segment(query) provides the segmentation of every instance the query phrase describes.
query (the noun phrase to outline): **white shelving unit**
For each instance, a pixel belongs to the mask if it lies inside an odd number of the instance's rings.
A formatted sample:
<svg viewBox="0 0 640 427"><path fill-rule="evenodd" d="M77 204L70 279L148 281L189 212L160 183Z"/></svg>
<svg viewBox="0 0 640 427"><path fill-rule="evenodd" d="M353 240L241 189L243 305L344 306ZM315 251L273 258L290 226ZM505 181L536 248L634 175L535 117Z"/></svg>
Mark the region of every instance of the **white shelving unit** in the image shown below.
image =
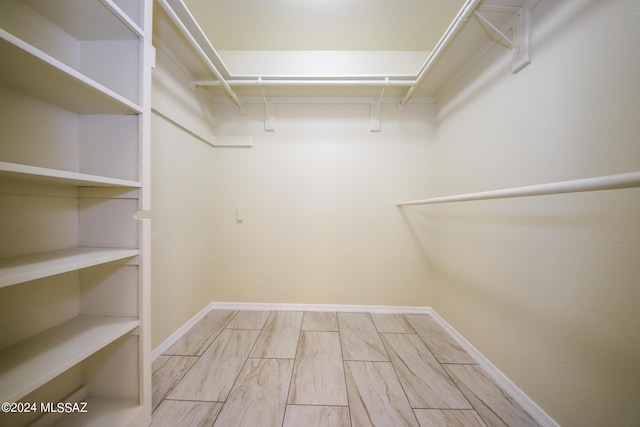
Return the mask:
<svg viewBox="0 0 640 427"><path fill-rule="evenodd" d="M149 305L149 220L138 212L149 210L149 155L152 0L2 0L0 4L0 193L0 401L37 403L37 411L28 413L0 413L0 425L9 427L30 425L117 426L147 426L151 421ZM87 402L86 413L42 413L40 404L54 402Z"/></svg>

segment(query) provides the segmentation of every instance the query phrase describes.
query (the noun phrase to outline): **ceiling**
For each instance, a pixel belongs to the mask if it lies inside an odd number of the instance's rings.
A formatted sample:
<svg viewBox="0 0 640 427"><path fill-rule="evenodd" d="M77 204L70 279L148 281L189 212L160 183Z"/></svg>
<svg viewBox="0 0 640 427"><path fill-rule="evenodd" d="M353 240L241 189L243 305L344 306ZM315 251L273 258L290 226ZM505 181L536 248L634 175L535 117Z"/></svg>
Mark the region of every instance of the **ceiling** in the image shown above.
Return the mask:
<svg viewBox="0 0 640 427"><path fill-rule="evenodd" d="M431 51L464 2L463 0L183 0L217 50L376 50Z"/></svg>

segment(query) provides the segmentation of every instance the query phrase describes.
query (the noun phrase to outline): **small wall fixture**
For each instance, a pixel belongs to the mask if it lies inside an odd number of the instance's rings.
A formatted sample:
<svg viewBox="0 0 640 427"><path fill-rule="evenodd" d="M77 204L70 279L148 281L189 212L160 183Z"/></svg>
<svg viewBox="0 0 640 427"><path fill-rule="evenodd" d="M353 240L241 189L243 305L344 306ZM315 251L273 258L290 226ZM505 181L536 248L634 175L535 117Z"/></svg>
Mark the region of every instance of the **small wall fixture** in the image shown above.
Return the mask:
<svg viewBox="0 0 640 427"><path fill-rule="evenodd" d="M479 20L490 28L505 41L510 45L513 51L512 72L517 73L531 62L530 55L530 34L531 12L532 9L540 0L525 0L522 7L497 6L487 5L481 6L473 13ZM495 26L484 16L480 13L481 11L513 13L512 38L508 37L503 31Z"/></svg>

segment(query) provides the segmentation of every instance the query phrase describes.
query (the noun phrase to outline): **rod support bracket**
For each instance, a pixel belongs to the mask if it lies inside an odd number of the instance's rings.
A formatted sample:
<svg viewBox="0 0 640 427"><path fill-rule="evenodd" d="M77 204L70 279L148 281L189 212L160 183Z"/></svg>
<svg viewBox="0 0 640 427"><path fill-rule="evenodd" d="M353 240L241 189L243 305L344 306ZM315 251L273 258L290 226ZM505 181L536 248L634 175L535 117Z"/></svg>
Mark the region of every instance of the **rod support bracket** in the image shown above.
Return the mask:
<svg viewBox="0 0 640 427"><path fill-rule="evenodd" d="M264 110L265 114L264 123L264 131L271 132L275 131L275 111L274 104L270 96L268 96L262 83L262 79L263 78L259 77L257 83L261 88L262 93L264 102Z"/></svg>
<svg viewBox="0 0 640 427"><path fill-rule="evenodd" d="M514 48L514 55L512 61L512 72L516 73L531 63L530 47L530 36L531 10L527 6L525 1L525 7L521 8L514 14L513 35L513 40L517 49Z"/></svg>
<svg viewBox="0 0 640 427"><path fill-rule="evenodd" d="M382 87L379 92L375 100L371 103L371 107L370 132L381 132L381 110L382 102L384 94L385 87ZM389 79L387 76L384 80L388 83Z"/></svg>
<svg viewBox="0 0 640 427"><path fill-rule="evenodd" d="M510 45L513 51L512 68L512 73L517 73L531 62L530 51L530 37L531 9L540 0L525 0L522 7L490 6L481 6L474 14L479 20L487 26L503 40ZM512 28L512 37L507 36L504 31L498 28L479 12L484 10L494 12L502 12L513 13Z"/></svg>

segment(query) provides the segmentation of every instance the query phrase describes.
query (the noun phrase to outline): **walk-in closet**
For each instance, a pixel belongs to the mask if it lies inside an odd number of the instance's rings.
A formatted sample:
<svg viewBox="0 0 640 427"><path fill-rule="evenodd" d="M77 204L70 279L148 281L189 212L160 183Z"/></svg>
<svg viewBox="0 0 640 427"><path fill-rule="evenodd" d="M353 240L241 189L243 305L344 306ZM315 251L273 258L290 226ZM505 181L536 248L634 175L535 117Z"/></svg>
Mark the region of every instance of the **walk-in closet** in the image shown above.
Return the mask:
<svg viewBox="0 0 640 427"><path fill-rule="evenodd" d="M47 426L279 426L638 427L640 415L640 3L629 0L270 0L0 0L0 427Z"/></svg>

